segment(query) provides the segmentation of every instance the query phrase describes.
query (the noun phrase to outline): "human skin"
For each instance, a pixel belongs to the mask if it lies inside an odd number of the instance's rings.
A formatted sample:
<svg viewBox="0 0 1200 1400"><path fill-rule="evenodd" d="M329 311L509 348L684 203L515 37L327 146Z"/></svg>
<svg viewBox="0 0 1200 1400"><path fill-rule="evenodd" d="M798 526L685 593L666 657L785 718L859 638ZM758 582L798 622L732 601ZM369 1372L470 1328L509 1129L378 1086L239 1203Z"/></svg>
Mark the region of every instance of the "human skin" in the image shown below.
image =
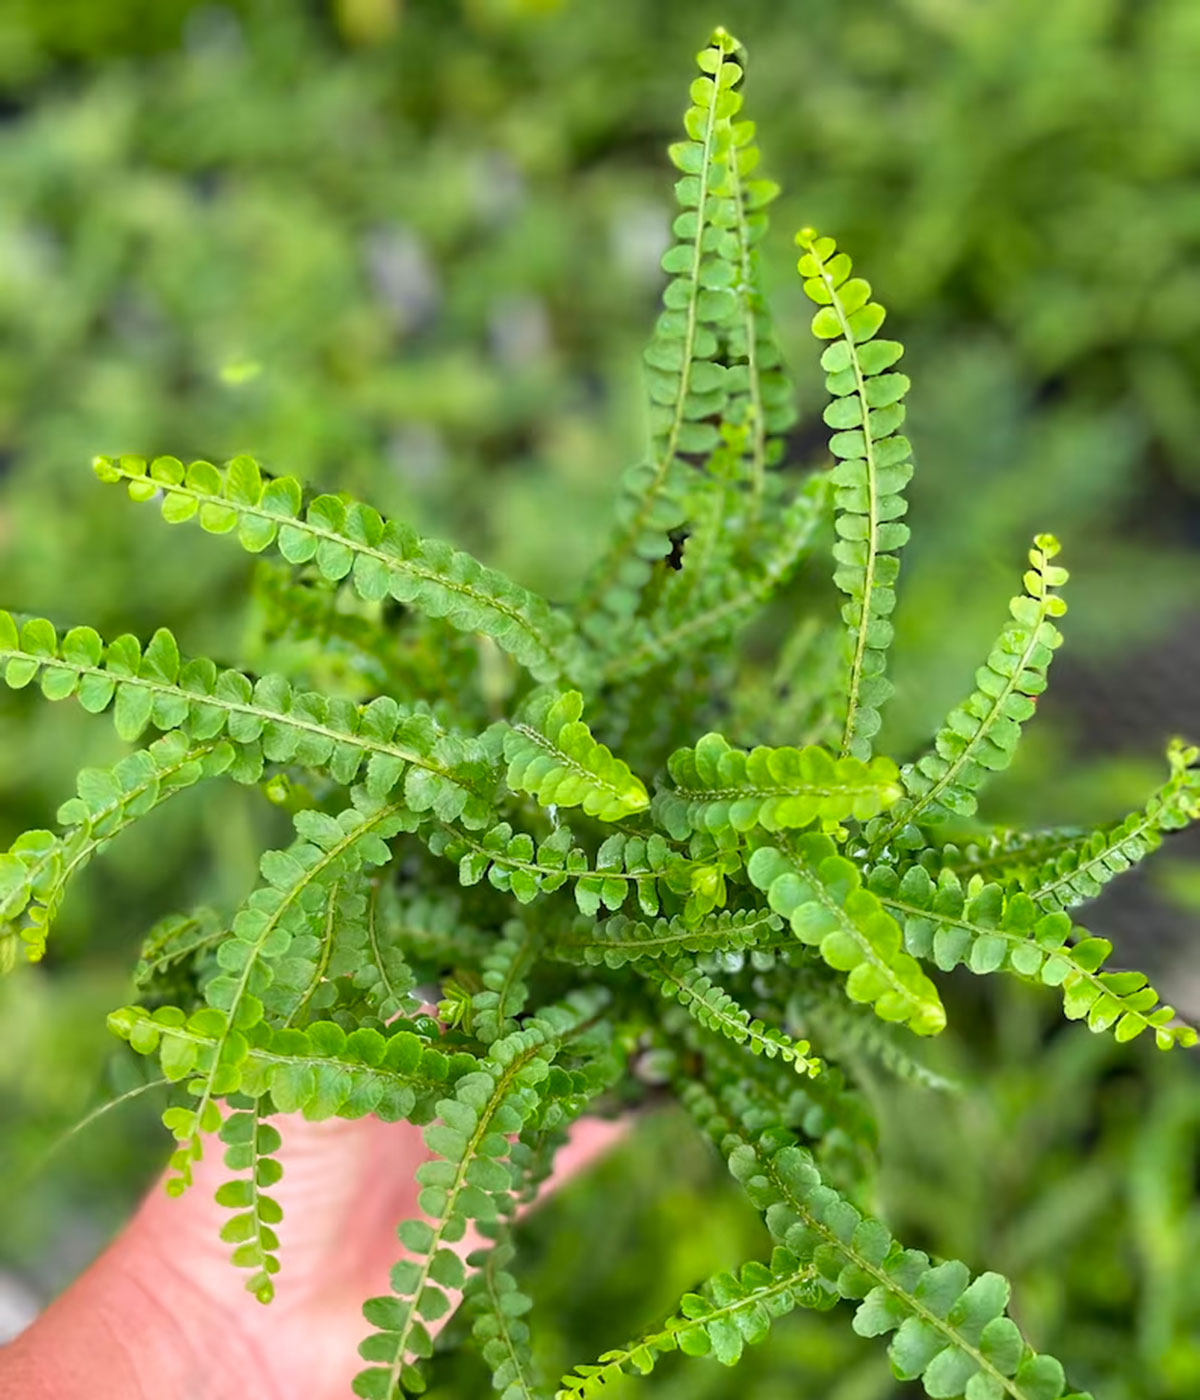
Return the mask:
<svg viewBox="0 0 1200 1400"><path fill-rule="evenodd" d="M300 1400L348 1400L352 1376L363 1366L356 1348L369 1329L360 1312L364 1298L388 1292L388 1270L405 1253L394 1232L397 1222L417 1214L415 1170L429 1155L418 1127L370 1119L308 1123L297 1117L280 1117L282 1179L271 1191L284 1209L275 1300L265 1307L244 1291L244 1272L234 1268L217 1233L229 1212L216 1205L212 1195L225 1177L221 1143L209 1140L189 1191L172 1199L157 1185L113 1244L21 1336L0 1351L0 1400ZM607 1149L621 1130L616 1124L584 1119L560 1152L548 1189L561 1185ZM464 1256L480 1242L470 1231L454 1248Z"/></svg>

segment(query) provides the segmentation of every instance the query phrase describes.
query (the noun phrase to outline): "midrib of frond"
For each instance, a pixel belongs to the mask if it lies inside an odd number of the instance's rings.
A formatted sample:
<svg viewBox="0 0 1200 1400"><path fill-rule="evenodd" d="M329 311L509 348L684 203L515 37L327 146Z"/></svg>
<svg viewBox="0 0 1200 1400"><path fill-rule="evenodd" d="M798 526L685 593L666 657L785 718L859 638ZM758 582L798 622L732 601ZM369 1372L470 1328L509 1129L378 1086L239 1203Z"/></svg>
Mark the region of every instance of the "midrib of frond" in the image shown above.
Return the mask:
<svg viewBox="0 0 1200 1400"><path fill-rule="evenodd" d="M754 303L755 292L751 264L751 250L741 177L738 168L738 150L731 145L729 174L737 215L736 227L739 243L739 263L741 282L739 293L746 345L752 440L751 469L751 502L748 524L755 525L761 510L765 479L766 432L761 395L757 350L758 321Z"/></svg>
<svg viewBox="0 0 1200 1400"><path fill-rule="evenodd" d="M404 993L395 988L387 971L385 959L378 940L376 909L378 886L374 885L368 899L366 922L367 937L374 965L379 973L380 979L386 990L388 998L403 1003Z"/></svg>
<svg viewBox="0 0 1200 1400"><path fill-rule="evenodd" d="M295 1007L283 1024L289 1027L304 1012L325 975L331 959L334 939L334 923L336 912L337 899L341 886L341 880L332 883L327 903L324 933L321 942L320 954L309 982Z"/></svg>

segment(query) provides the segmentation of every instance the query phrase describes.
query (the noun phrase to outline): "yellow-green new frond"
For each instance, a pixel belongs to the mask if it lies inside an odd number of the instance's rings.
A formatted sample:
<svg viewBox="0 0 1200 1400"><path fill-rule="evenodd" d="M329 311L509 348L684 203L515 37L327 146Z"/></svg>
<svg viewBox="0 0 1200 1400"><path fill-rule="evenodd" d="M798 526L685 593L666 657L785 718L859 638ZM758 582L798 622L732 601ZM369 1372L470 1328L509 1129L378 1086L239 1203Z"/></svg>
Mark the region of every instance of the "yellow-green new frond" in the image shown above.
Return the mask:
<svg viewBox="0 0 1200 1400"><path fill-rule="evenodd" d="M678 841L697 831L716 833L730 830L744 832L760 826L769 831L804 828L815 822L865 821L878 815L901 796L898 768L890 759L876 758L867 763L851 757L836 758L816 745L800 749L757 747L749 751L731 747L721 734L709 733L692 748L678 749L667 762L673 786L655 795L655 816Z"/></svg>
<svg viewBox="0 0 1200 1400"><path fill-rule="evenodd" d="M946 971L963 964L977 974L1006 971L1061 989L1066 1017L1084 1020L1093 1032L1112 1031L1117 1041L1127 1041L1151 1030L1160 1049L1196 1044L1197 1034L1192 1027L1176 1023L1173 1007L1161 1005L1156 991L1141 972L1102 970L1113 945L1075 925L1064 912L1048 912L1024 892L1007 893L998 883L964 882L954 871L944 870L935 881L924 867L916 864L901 876L891 866L878 866L868 874L867 886L886 912L902 924L907 951Z"/></svg>
<svg viewBox="0 0 1200 1400"><path fill-rule="evenodd" d="M821 358L831 399L824 421L835 430L829 445L838 462L833 475L836 488L835 583L849 596L842 613L849 629L849 662L842 752L869 758L880 723L879 709L892 691L883 671L893 632L890 617L895 605L900 550L910 537L902 518L908 508L902 492L913 474L910 443L899 431L906 416L902 400L910 385L906 375L890 371L904 351L897 342L875 338L886 316L882 306L870 300L871 287L863 278L850 278L851 262L846 253L838 253L834 240L804 229L796 238L805 251L798 263L807 295L820 306L811 326L817 338L834 341Z"/></svg>
<svg viewBox="0 0 1200 1400"><path fill-rule="evenodd" d="M747 867L752 884L766 893L771 908L789 921L799 940L816 947L825 963L847 974L846 991L853 1001L871 1003L882 1020L906 1023L917 1034L934 1034L944 1029L946 1018L937 990L912 956L904 950L900 928L873 892L864 887L859 868L838 852L830 838L814 832L797 840L793 849L781 850L765 845L754 852Z"/></svg>

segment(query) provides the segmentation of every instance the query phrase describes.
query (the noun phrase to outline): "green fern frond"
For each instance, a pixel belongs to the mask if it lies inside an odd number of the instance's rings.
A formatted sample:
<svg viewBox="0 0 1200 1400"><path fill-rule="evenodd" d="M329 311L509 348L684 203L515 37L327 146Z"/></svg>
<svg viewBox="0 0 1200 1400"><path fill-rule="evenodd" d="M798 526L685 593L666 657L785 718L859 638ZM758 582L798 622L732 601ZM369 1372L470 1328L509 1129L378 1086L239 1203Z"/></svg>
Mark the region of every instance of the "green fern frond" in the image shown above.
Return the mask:
<svg viewBox="0 0 1200 1400"><path fill-rule="evenodd" d="M668 919L660 918L651 924L618 914L600 923L582 921L572 930L555 938L548 951L554 956L589 965L600 965L615 969L642 958L659 959L684 954L727 953L776 943L784 921L770 910L724 910L693 923L679 916Z"/></svg>
<svg viewBox="0 0 1200 1400"><path fill-rule="evenodd" d="M1113 949L1110 943L1072 924L1065 912L1046 912L1025 892L1007 892L998 884L964 884L953 871L945 871L936 881L918 864L901 876L889 865L874 868L867 885L890 914L903 921L908 950L947 971L963 963L978 975L1003 970L1062 988L1066 1015L1073 1020L1086 1017L1089 1028L1098 1032L1112 1029L1117 1041L1127 1041L1151 1029L1160 1049L1196 1044L1197 1032L1189 1026L1173 1025L1174 1008L1159 1005L1158 995L1143 974L1134 971L1106 972L1100 970Z"/></svg>
<svg viewBox="0 0 1200 1400"><path fill-rule="evenodd" d="M481 978L484 987L471 998L472 1028L479 1039L487 1046L516 1029L516 1018L523 1009L530 993L522 978L536 955L538 939L533 929L520 921L512 920L505 927L503 936L483 960Z"/></svg>
<svg viewBox="0 0 1200 1400"><path fill-rule="evenodd" d="M691 471L722 445L721 433L711 420L726 410L731 370L721 359L722 337L746 333L737 291L743 251L734 228L740 208L765 203L776 191L767 182L740 181L736 200L729 173L739 162L737 141L747 142L750 132L733 122L742 104L737 41L720 29L697 58L702 75L690 85L691 102L684 119L688 139L670 147L671 160L683 173L675 188L681 211L672 228L677 241L663 257L663 268L671 277L664 294L664 308L646 353L652 447L651 459L625 472L615 535L589 582L577 612L594 639L603 640L614 620L622 624L632 617L652 564L670 553L669 532L685 521ZM733 378L750 382L747 368ZM595 615L599 608L611 616L606 622Z"/></svg>
<svg viewBox="0 0 1200 1400"><path fill-rule="evenodd" d="M894 1028L865 1009L836 994L820 967L808 966L803 969L803 976L787 1002L787 1021L809 1034L828 1050L830 1056L861 1064L864 1059L879 1065L895 1078L936 1092L960 1093L963 1085L937 1072L913 1054Z"/></svg>
<svg viewBox="0 0 1200 1400"><path fill-rule="evenodd" d="M336 955L331 971L335 974L348 975L354 987L381 1022L386 1023L399 1014L411 1014L416 1005L412 992L417 979L396 940L387 936L381 927L378 915L379 886L373 884L362 903L361 916L346 923L340 922L336 932Z"/></svg>
<svg viewBox="0 0 1200 1400"><path fill-rule="evenodd" d="M352 1119L372 1114L386 1121L429 1121L436 1102L457 1079L474 1068L476 1060L466 1053L447 1055L409 1022L397 1020L380 1031L363 1026L349 1033L332 1021L313 1022L303 1030L273 1028L261 1020L244 1031L245 1049L239 1058L227 1057L222 1080L232 1086L226 1092L260 1100L269 1094L272 1106L280 1113L299 1113L312 1122L337 1117ZM141 1055L157 1055L171 1081L209 1072L227 1037L227 1024L222 1014L206 1007L187 1015L177 1007L161 1007L152 1012L132 1005L109 1014L109 1029Z"/></svg>
<svg viewBox="0 0 1200 1400"><path fill-rule="evenodd" d="M232 1171L250 1173L224 1182L214 1194L217 1204L237 1212L225 1223L220 1232L223 1241L235 1244L232 1259L234 1266L253 1270L245 1286L261 1303L269 1303L274 1296L273 1275L279 1272L278 1235L273 1227L281 1221L284 1213L277 1200L265 1191L282 1178L282 1167L274 1155L282 1145L278 1129L262 1120L257 1103L252 1109L231 1113L222 1124L219 1137L226 1146L224 1165Z"/></svg>
<svg viewBox="0 0 1200 1400"><path fill-rule="evenodd" d="M656 832L645 838L616 833L605 841L592 859L576 842L571 830L563 825L537 844L529 833L515 831L509 823L503 822L478 835L442 825L429 836L430 850L458 862L459 880L465 886L475 885L486 875L494 888L511 892L522 905L571 883L579 911L591 917L601 909L619 910L631 894L636 894L641 911L652 916L659 912L663 891L682 880L691 866Z"/></svg>
<svg viewBox="0 0 1200 1400"><path fill-rule="evenodd" d="M1060 1400L1067 1388L1063 1368L1053 1357L1035 1354L1006 1313L1010 1290L1006 1279L988 1272L972 1280L967 1267L954 1259L934 1266L925 1254L902 1247L881 1223L866 1216L824 1183L810 1153L774 1132L747 1138L725 1119L710 1094L697 1084L684 1089L685 1102L720 1146L731 1173L764 1216L772 1237L794 1253L800 1263L812 1263L829 1304L843 1298L858 1303L852 1325L859 1335L871 1337L895 1333L888 1349L894 1375L901 1380L921 1380L928 1396L942 1400ZM1091 1400L1074 1394L1068 1400Z"/></svg>
<svg viewBox="0 0 1200 1400"><path fill-rule="evenodd" d="M809 1055L810 1045L804 1041L795 1041L777 1029L767 1026L760 1018L752 1018L749 1012L699 968L684 961L663 960L641 971L668 996L682 1005L688 1013L703 1026L767 1058L781 1058L800 1074L814 1075L821 1069L820 1061Z"/></svg>
<svg viewBox="0 0 1200 1400"><path fill-rule="evenodd" d="M499 1240L481 1259L476 1253L467 1262L477 1270L467 1281L464 1291L464 1308L473 1319L472 1338L491 1372L493 1389L499 1393L499 1400L547 1400L548 1390L535 1379L529 1327L523 1319L533 1305L507 1267L515 1253L507 1232L503 1232Z"/></svg>
<svg viewBox="0 0 1200 1400"><path fill-rule="evenodd" d="M904 1022L918 1034L935 1034L945 1027L945 1013L936 989L903 947L899 925L883 908L874 893L864 887L860 871L821 833L806 835L786 851L768 846L760 847L751 857L746 869L753 884L765 892L772 909L788 920L800 941L816 947L828 966L848 974L846 991L853 1001L871 1003L882 1020Z"/></svg>
<svg viewBox="0 0 1200 1400"><path fill-rule="evenodd" d="M619 1375L648 1375L661 1356L677 1350L688 1356L710 1356L728 1367L740 1361L745 1347L765 1341L773 1321L800 1307L820 1308L827 1305L814 1265L801 1263L791 1251L777 1245L768 1264L750 1260L736 1272L722 1271L682 1298L679 1309L662 1327L625 1347L604 1353L595 1364L580 1365L561 1381L555 1400L596 1400Z"/></svg>
<svg viewBox="0 0 1200 1400"><path fill-rule="evenodd" d="M849 629L849 661L842 752L866 759L872 754L872 740L880 726L880 708L893 690L884 673L893 631L890 617L894 607L900 552L911 532L901 519L908 507L902 492L913 474L910 443L899 431L907 414L902 400L911 383L905 375L891 371L904 352L900 343L875 338L886 316L883 307L872 301L869 282L850 277L851 260L837 251L835 241L806 228L796 236L804 252L798 263L806 294L820 306L811 325L817 338L833 341L821 359L832 400L824 419L835 432L829 445L838 462L833 474L836 493L835 583L850 598L842 612Z"/></svg>
<svg viewBox="0 0 1200 1400"><path fill-rule="evenodd" d="M526 704L522 720L504 729L504 754L509 763L506 783L515 792L529 792L543 806L582 807L587 814L605 822L616 822L649 806L649 799L642 781L604 745L595 740L582 719L583 698L578 690L561 693L543 692Z"/></svg>
<svg viewBox="0 0 1200 1400"><path fill-rule="evenodd" d="M198 1101L196 1107L172 1106L163 1117L179 1144L169 1161L176 1174L167 1188L177 1195L192 1182L191 1164L201 1155L200 1134L218 1126L210 1119L216 1096L231 1092L230 1078L246 1055L246 1030L259 1022L269 1010L286 1015L294 1008L294 997L285 978L277 987L277 972L287 970L287 960L296 939L313 935L326 918L332 889L348 874L391 858L386 840L404 828L406 822L398 804L376 804L360 793L360 806L349 807L336 818L307 809L294 818L299 838L288 850L266 852L260 864L265 883L252 893L232 921L229 936L216 947L220 974L207 982L203 994L219 1028L219 1042L206 1072L190 1080L188 1088ZM195 1067L184 1060L168 1062L164 1056L163 1069L169 1079L182 1078Z"/></svg>
<svg viewBox="0 0 1200 1400"><path fill-rule="evenodd" d="M1200 768L1196 767L1200 749L1176 739L1167 751L1170 777L1139 812L1132 813L1119 823L1091 833L1044 864L1030 887L1031 897L1044 908L1067 910L1098 895L1105 884L1162 846L1163 833L1179 830L1200 819Z"/></svg>
<svg viewBox="0 0 1200 1400"><path fill-rule="evenodd" d="M686 839L693 831L748 831L758 826L770 831L805 828L815 822L836 823L850 819L865 821L878 815L902 795L896 766L887 758L875 758L866 763L850 756L837 759L815 745L802 749L757 747L749 751L731 747L722 735L710 732L693 747L677 750L667 761L674 787L660 791L655 797L655 816L677 841Z"/></svg>
<svg viewBox="0 0 1200 1400"><path fill-rule="evenodd" d="M494 1222L506 1209L512 1184L509 1135L518 1132L535 1109L550 1063L562 1042L595 1015L599 1003L594 995L570 1009L552 1006L491 1046L488 1056L455 1083L453 1095L437 1102L439 1121L425 1130L426 1145L438 1158L419 1167L416 1176L423 1188L417 1200L425 1218L403 1221L396 1233L415 1257L396 1264L391 1275L392 1294L367 1300L363 1314L374 1329L359 1348L362 1359L375 1364L356 1375L353 1390L365 1400L391 1400L402 1392L421 1393L425 1384L413 1360L431 1356L432 1342L423 1321L442 1317L451 1306L444 1290L463 1287L466 1272L460 1257L446 1246L462 1238L469 1221Z"/></svg>
<svg viewBox="0 0 1200 1400"><path fill-rule="evenodd" d="M37 961L44 954L47 935L60 907L70 880L117 834L178 793L206 777L217 776L233 767L234 749L225 741L190 742L179 732L171 732L141 751L128 755L110 769L83 769L76 779L76 796L60 806L57 816L64 829L61 834L38 830L25 832L6 853L0 853L0 939L19 933L28 960Z"/></svg>
<svg viewBox="0 0 1200 1400"><path fill-rule="evenodd" d="M151 929L145 938L133 976L133 985L144 994L175 966L206 952L226 937L227 930L214 909L200 908L187 915L171 914L158 921Z"/></svg>
<svg viewBox="0 0 1200 1400"><path fill-rule="evenodd" d="M173 635L159 628L144 651L136 638L126 634L105 645L93 628L73 628L59 640L52 624L40 618L25 622L19 633L10 614L0 611L0 660L7 685L17 689L38 677L48 699L63 699L73 694L91 714L113 707L114 724L120 737L134 742L149 724L163 731L181 730L197 743L226 736L236 751L229 775L241 781L257 781L265 760L327 770L339 784L350 786L366 763L365 783L372 797L385 798L402 779L408 809L479 827L490 820L497 775L492 757L480 741L446 733L426 709L402 706L382 695L362 708L347 700L294 689L281 675L266 675L254 681L239 671L221 670L207 657L183 661Z"/></svg>
<svg viewBox="0 0 1200 1400"><path fill-rule="evenodd" d="M1036 698L1045 690L1047 670L1063 637L1050 619L1063 616L1067 605L1053 590L1068 581L1067 571L1050 562L1060 549L1053 536L1039 534L1029 555L1031 567L1024 576L1025 593L1010 602L1010 618L976 679L976 690L959 706L951 711L936 737L933 751L900 772L908 796L897 804L889 816L867 832L876 847L900 835L903 845L920 846L924 841L914 824L974 815L977 804L976 792L990 772L1004 770L1011 762L1023 724L1035 713Z"/></svg>
<svg viewBox="0 0 1200 1400"><path fill-rule="evenodd" d="M389 597L434 617L443 617L460 630L490 636L542 682L572 671L573 628L564 615L528 590L441 541L419 538L410 528L384 520L372 508L331 495L316 496L302 511L302 487L294 477L265 477L254 459L239 455L224 470L201 460L186 467L175 457L146 459L96 457L93 470L103 483L126 483L134 501L161 498L162 515L171 524L195 517L203 529L216 534L235 532L244 549L256 554L273 545L292 565L313 561L323 577L335 582L349 576L357 594L374 603Z"/></svg>
<svg viewBox="0 0 1200 1400"><path fill-rule="evenodd" d="M929 847L915 854L917 859L934 877L943 869L953 869L966 880L978 876L982 881L1027 888L1037 879L1037 872L1056 861L1061 855L1075 847L1088 835L1086 829L1072 826L1026 831L1005 827L996 828L976 838Z"/></svg>

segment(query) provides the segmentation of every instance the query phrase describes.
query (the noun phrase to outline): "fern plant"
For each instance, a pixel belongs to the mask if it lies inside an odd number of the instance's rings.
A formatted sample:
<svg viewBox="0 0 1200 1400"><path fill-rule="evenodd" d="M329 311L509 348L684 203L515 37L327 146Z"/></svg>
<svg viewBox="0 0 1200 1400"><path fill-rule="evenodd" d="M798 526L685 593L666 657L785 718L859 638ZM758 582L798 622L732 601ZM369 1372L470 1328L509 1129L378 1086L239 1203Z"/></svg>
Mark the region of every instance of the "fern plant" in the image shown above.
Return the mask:
<svg viewBox="0 0 1200 1400"><path fill-rule="evenodd" d="M837 1057L851 1041L891 1071L939 1086L915 1047L947 1025L937 975L957 966L1062 988L1066 1015L1123 1041L1148 1032L1163 1051L1197 1042L1140 973L1108 967L1111 946L1074 922L1075 907L1200 814L1197 749L1173 743L1168 780L1141 811L1098 833L993 831L976 814L984 779L1006 766L1046 684L1064 610L1057 541L1040 534L995 645L926 753L902 765L876 752L913 460L904 427L902 346L880 336L886 313L831 239L803 229L799 264L827 379L833 467L797 480L786 459L791 395L763 296L757 252L776 185L759 177L753 124L742 118L743 51L723 29L702 49L674 162L681 172L663 312L647 352L651 449L622 480L614 528L574 603L554 604L448 545L341 496L311 495L245 456L226 464L100 456L94 473L177 525L192 522L253 554L279 554L303 589L272 576L272 608L304 634L320 599L352 620L338 634L364 661L318 691L305 673L255 675L183 653L165 628L146 642L0 611L0 663L6 684L108 713L133 752L110 771L84 770L53 831L27 832L0 859L0 952L7 967L42 956L73 875L130 825L192 783L230 781L289 797L296 837L261 857L261 882L236 910L173 915L150 931L135 977L140 1002L114 1010L108 1024L174 1086L163 1120L175 1140L168 1190L185 1191L209 1135L219 1131L231 1177L217 1195L233 1212L224 1233L256 1299L271 1301L279 1233L275 1113L412 1120L435 1157L419 1169L421 1217L399 1222L391 1293L367 1300L357 1395L382 1400L423 1390L433 1322L462 1288L476 1346L502 1395L584 1400L673 1350L732 1365L789 1310L850 1304L857 1333L887 1338L893 1373L946 1400L1082 1400L1057 1362L1020 1333L1004 1278L906 1247L868 1209L873 1130ZM510 1221L578 1117L642 1097L663 1080L723 1157L767 1226L761 1260L713 1260L714 1274L664 1321L558 1380L537 1375ZM740 693L735 666L745 627L812 553L831 522L836 584L847 598L814 728L772 747L772 698ZM454 1246L473 1223L487 1244L466 1258ZM440 1018L423 1013L419 988L438 986Z"/></svg>

